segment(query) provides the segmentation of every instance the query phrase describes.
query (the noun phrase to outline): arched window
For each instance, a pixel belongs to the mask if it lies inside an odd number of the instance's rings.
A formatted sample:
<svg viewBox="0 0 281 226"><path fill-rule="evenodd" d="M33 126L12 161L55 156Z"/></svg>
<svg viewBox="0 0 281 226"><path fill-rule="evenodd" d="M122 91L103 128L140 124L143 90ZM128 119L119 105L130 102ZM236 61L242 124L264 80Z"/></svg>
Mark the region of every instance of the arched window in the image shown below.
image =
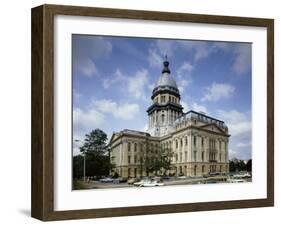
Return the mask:
<svg viewBox="0 0 281 226"><path fill-rule="evenodd" d="M162 123L164 123L165 119L165 115L163 114L161 115L162 119Z"/></svg>

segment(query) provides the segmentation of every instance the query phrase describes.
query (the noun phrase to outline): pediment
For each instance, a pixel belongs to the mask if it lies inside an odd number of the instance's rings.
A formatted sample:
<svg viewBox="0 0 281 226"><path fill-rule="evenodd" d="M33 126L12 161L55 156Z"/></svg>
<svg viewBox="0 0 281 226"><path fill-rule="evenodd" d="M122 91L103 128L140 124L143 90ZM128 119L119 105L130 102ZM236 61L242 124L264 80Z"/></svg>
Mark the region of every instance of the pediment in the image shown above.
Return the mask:
<svg viewBox="0 0 281 226"><path fill-rule="evenodd" d="M119 133L113 133L109 142L109 144L113 142L114 142L114 140L118 139L119 135L120 137Z"/></svg>
<svg viewBox="0 0 281 226"><path fill-rule="evenodd" d="M214 123L212 123L205 125L201 126L202 129L218 133L225 134L226 134L225 131L218 126Z"/></svg>

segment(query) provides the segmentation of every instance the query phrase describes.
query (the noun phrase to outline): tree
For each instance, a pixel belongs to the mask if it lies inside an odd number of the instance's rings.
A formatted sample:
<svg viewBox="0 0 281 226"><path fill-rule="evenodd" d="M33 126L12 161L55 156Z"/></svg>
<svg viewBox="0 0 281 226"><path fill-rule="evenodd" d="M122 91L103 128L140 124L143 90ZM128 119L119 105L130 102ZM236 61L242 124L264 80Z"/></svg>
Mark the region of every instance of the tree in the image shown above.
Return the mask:
<svg viewBox="0 0 281 226"><path fill-rule="evenodd" d="M83 163L84 159L83 155L79 154L79 155L73 157L73 177L75 178L79 178L83 177Z"/></svg>
<svg viewBox="0 0 281 226"><path fill-rule="evenodd" d="M161 148L157 150L156 151L156 152L150 155L147 155L145 159L145 167L147 172L154 172L156 176L157 174L158 176L158 172L162 170L164 171L164 175L166 175L166 172L171 169L172 159L173 154L170 148Z"/></svg>
<svg viewBox="0 0 281 226"><path fill-rule="evenodd" d="M246 165L246 169L248 172L252 172L252 159L251 159L247 161Z"/></svg>
<svg viewBox="0 0 281 226"><path fill-rule="evenodd" d="M229 168L230 172L236 172L243 171L247 170L247 166L243 160L233 159L229 161Z"/></svg>
<svg viewBox="0 0 281 226"><path fill-rule="evenodd" d="M96 129L85 135L84 143L80 150L81 154L73 157L73 177L80 176L81 172L81 168L83 169L84 165L83 160L85 154L86 160L86 176L97 176L108 175L110 170L112 166L110 162L110 158L106 143L107 141L107 134L100 129Z"/></svg>

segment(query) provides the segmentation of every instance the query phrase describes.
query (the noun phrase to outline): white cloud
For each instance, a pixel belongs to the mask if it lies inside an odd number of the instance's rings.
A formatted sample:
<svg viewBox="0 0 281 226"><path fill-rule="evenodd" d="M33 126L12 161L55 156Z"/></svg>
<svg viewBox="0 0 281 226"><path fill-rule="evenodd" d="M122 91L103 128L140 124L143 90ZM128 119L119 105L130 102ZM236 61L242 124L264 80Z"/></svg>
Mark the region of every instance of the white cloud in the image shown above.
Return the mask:
<svg viewBox="0 0 281 226"><path fill-rule="evenodd" d="M235 152L233 149L229 149L229 158L230 160L236 158L237 158L237 157L239 154L237 150Z"/></svg>
<svg viewBox="0 0 281 226"><path fill-rule="evenodd" d="M98 127L102 126L105 121L105 117L103 116L105 115L93 108L89 109L90 110L85 110L78 108L74 108L73 111L73 149L74 155L79 154L79 148L82 144L84 139L85 134ZM79 142L75 142L75 140L79 140Z"/></svg>
<svg viewBox="0 0 281 226"><path fill-rule="evenodd" d="M108 113L114 115L112 116L118 119L129 120L130 120L134 119L139 112L139 105L137 104L127 104L129 103L122 104L118 104L115 102L109 99L104 99L102 100L94 101L94 105L98 108L98 110L104 113Z"/></svg>
<svg viewBox="0 0 281 226"><path fill-rule="evenodd" d="M108 88L115 84L119 83L120 82L124 82L124 83L121 87L123 91L127 91L129 96L135 98L133 99L138 99L147 100L147 98L146 94L148 93L147 89L151 88L150 87L148 76L148 71L145 69L140 70L136 72L133 76L127 76L122 73L118 68L111 79L105 79L103 82L103 87L107 89Z"/></svg>
<svg viewBox="0 0 281 226"><path fill-rule="evenodd" d="M115 72L111 78L103 80L103 87L107 89L108 88L113 85L121 81L127 80L126 79L126 78L122 73L120 69L118 67Z"/></svg>
<svg viewBox="0 0 281 226"><path fill-rule="evenodd" d="M97 74L98 72L97 68L94 62L92 62L94 61L88 58L86 58L78 64L77 65L77 69L84 75L88 77L90 77Z"/></svg>
<svg viewBox="0 0 281 226"><path fill-rule="evenodd" d="M190 62L184 62L179 68L177 71L177 75L178 74L183 76L186 72L187 74L191 73L194 67L193 66Z"/></svg>
<svg viewBox="0 0 281 226"><path fill-rule="evenodd" d="M198 62L198 61L203 59L209 56L213 51L213 46L208 43L209 42L201 41L187 41L189 42L183 41L178 41L178 44L182 47L190 51L192 51L193 57L194 62Z"/></svg>
<svg viewBox="0 0 281 226"><path fill-rule="evenodd" d="M187 112L189 110L189 106L188 105L185 101L181 101L181 104L183 108L183 112Z"/></svg>
<svg viewBox="0 0 281 226"><path fill-rule="evenodd" d="M233 64L233 70L239 75L244 73L248 71L251 67L251 45L247 44L241 44L235 48L234 49L234 53L236 56L236 58Z"/></svg>
<svg viewBox="0 0 281 226"><path fill-rule="evenodd" d="M148 124L144 124L146 125L144 127L140 129L140 131L145 132L147 132L148 128Z"/></svg>
<svg viewBox="0 0 281 226"><path fill-rule="evenodd" d="M205 106L201 105L198 104L194 102L192 105L192 110L196 111L197 112L203 112L207 114L208 114L207 108Z"/></svg>
<svg viewBox="0 0 281 226"><path fill-rule="evenodd" d="M177 81L178 87L181 93L183 93L184 92L186 87L192 82L191 75L191 73L194 67L193 66L190 62L184 62L179 68L177 71Z"/></svg>
<svg viewBox="0 0 281 226"><path fill-rule="evenodd" d="M117 111L113 113L114 117L119 118L125 120L130 120L134 119L139 112L139 105L137 104L122 104L124 105L120 105L116 110Z"/></svg>
<svg viewBox="0 0 281 226"><path fill-rule="evenodd" d="M229 133L233 136L238 136L242 134L251 132L252 127L250 115L248 113L244 113L234 110L228 111L222 110L217 110L219 118L225 121L229 129Z"/></svg>
<svg viewBox="0 0 281 226"><path fill-rule="evenodd" d="M206 88L206 92L207 91L203 98L202 97L201 101L217 101L220 99L226 98L230 98L233 94L236 88L229 84L219 83L213 83L211 86Z"/></svg>
<svg viewBox="0 0 281 226"><path fill-rule="evenodd" d="M162 68L160 67L162 67L163 59L157 51L156 49L149 49L148 58L149 63L150 67Z"/></svg>
<svg viewBox="0 0 281 226"><path fill-rule="evenodd" d="M86 111L79 108L74 108L73 111L73 126L76 128L84 130L90 129L101 125L104 121L104 115L101 113L92 108Z"/></svg>
<svg viewBox="0 0 281 226"><path fill-rule="evenodd" d="M137 71L135 75L131 77L128 77L128 93L136 99L142 99L146 100L146 89L148 86L148 71L144 69L140 71Z"/></svg>
<svg viewBox="0 0 281 226"><path fill-rule="evenodd" d="M169 40L163 40L161 39L156 41L156 45L157 49L162 56L166 56L167 55L168 57L173 55L173 52L175 47L171 41Z"/></svg>

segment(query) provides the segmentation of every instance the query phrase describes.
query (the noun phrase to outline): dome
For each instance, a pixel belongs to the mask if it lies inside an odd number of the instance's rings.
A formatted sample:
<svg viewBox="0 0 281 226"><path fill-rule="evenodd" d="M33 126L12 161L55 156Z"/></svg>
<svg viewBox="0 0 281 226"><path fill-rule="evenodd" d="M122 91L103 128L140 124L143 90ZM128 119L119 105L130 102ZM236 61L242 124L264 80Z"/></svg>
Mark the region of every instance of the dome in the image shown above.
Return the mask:
<svg viewBox="0 0 281 226"><path fill-rule="evenodd" d="M167 86L172 87L177 89L178 88L176 83L174 79L173 79L171 74L169 73L165 73L167 72L163 73L162 73L159 78L157 82L156 83L155 88L160 87Z"/></svg>
<svg viewBox="0 0 281 226"><path fill-rule="evenodd" d="M177 85L170 72L169 65L169 63L166 59L163 63L163 68L162 73L159 78L155 85L155 89L162 87L168 86L169 87L176 89L178 89Z"/></svg>

